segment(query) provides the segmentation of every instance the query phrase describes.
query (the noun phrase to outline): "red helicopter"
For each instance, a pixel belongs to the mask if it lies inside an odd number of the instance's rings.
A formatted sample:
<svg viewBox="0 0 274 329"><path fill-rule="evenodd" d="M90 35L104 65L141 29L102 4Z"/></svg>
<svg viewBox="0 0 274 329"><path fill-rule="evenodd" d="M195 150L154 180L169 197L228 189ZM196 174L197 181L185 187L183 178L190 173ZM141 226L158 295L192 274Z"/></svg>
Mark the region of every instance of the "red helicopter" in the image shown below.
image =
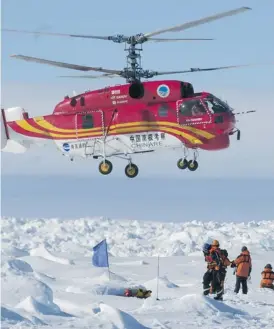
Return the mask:
<svg viewBox="0 0 274 329"><path fill-rule="evenodd" d="M136 177L139 171L137 165L132 162L132 155L142 153L146 153L169 149L182 149L182 157L176 162L179 169L188 169L194 172L198 167L197 157L199 149L209 151L221 150L230 147L230 136L237 132L237 139L240 140L240 131L236 126L235 111L225 102L208 92L195 92L192 83L176 80L160 80L148 82L142 82L142 78L147 79L168 74L175 74L219 70L240 67L249 65L239 65L208 68L193 68L189 70L166 72L144 70L140 63L142 44L148 41L158 42L188 40L214 40L212 39L166 39L153 37L162 33L180 31L215 20L247 11L249 7L242 7L197 20L149 33L130 36L119 35L111 36L102 36L48 33L2 29L3 31L28 33L108 40L118 43L125 43L127 54L127 66L121 70L117 70L71 64L20 55L12 55L13 58L81 71L92 71L103 72L102 76L93 76L87 75L74 77L94 78L103 77L121 77L126 79L126 84L85 92L71 97L67 96L61 102L57 104L52 114L30 118L27 112L21 107L2 109L1 130L1 150L16 153L24 152L33 145L41 144L54 141L60 151L72 161L76 157L100 159L99 170L101 174L106 175L112 173L113 165L107 158L120 157L128 161L125 171L126 176L130 178ZM193 157L187 161L189 151L193 152Z"/></svg>

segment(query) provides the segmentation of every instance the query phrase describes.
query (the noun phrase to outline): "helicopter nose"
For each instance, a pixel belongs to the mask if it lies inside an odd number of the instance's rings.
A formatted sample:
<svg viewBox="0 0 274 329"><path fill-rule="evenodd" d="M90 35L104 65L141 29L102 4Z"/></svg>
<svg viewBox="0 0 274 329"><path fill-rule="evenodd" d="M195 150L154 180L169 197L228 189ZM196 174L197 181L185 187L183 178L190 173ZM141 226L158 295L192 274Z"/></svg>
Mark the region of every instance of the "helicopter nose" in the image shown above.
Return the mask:
<svg viewBox="0 0 274 329"><path fill-rule="evenodd" d="M234 131L236 127L236 121L234 113L231 112L230 114L228 127L229 131Z"/></svg>

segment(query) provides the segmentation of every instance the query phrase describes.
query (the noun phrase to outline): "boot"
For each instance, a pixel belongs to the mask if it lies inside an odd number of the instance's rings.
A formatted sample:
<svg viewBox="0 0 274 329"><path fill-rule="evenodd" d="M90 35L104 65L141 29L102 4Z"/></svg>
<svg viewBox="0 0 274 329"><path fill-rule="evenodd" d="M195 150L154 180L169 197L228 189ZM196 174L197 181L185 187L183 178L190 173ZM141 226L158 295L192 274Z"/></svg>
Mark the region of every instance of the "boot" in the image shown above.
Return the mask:
<svg viewBox="0 0 274 329"><path fill-rule="evenodd" d="M224 301L223 300L223 296L221 295L218 296L218 295L213 298L216 300Z"/></svg>

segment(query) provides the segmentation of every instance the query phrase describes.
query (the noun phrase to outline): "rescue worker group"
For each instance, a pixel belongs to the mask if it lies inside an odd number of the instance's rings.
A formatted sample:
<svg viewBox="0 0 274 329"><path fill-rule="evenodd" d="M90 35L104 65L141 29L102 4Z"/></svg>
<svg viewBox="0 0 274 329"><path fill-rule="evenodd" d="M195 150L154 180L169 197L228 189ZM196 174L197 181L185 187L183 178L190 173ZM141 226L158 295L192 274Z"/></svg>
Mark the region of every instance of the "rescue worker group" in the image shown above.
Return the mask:
<svg viewBox="0 0 274 329"><path fill-rule="evenodd" d="M231 261L228 258L228 253L226 249L220 249L219 241L213 240L212 244L205 243L203 246L203 252L207 266L207 270L203 277L203 295L216 294L214 299L219 300L223 300L224 288L224 283L227 271L227 267L235 268L234 273L236 276L236 282L234 292L238 293L241 287L243 295L248 293L247 279L251 279L252 263L250 252L246 246L242 247L240 255L235 260ZM274 273L271 264L266 264L261 274L260 288L265 288L274 289Z"/></svg>
<svg viewBox="0 0 274 329"><path fill-rule="evenodd" d="M247 280L251 279L252 263L250 252L246 246L242 246L241 252L235 260L231 261L228 258L228 253L226 249L220 249L219 241L213 240L212 244L206 243L204 244L202 249L207 266L207 270L203 277L203 295L213 294L217 294L213 299L222 301L224 293L224 285L227 269L229 266L234 269L234 273L236 276L236 282L234 292L237 294L242 286L242 293L246 295L248 291ZM266 264L261 274L260 288L268 288L274 290L274 273L271 264ZM147 298L151 296L152 291L143 289L125 289L124 295L128 297Z"/></svg>

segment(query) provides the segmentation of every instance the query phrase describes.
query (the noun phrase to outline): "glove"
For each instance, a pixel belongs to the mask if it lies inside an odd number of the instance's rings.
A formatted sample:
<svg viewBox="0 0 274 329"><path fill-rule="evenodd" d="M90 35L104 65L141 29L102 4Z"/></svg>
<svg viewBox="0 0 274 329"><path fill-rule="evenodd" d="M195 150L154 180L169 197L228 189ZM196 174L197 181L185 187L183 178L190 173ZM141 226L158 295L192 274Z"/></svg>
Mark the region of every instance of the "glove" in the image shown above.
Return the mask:
<svg viewBox="0 0 274 329"><path fill-rule="evenodd" d="M231 266L230 264L231 268L235 268L236 266L237 265L233 262L231 262Z"/></svg>

